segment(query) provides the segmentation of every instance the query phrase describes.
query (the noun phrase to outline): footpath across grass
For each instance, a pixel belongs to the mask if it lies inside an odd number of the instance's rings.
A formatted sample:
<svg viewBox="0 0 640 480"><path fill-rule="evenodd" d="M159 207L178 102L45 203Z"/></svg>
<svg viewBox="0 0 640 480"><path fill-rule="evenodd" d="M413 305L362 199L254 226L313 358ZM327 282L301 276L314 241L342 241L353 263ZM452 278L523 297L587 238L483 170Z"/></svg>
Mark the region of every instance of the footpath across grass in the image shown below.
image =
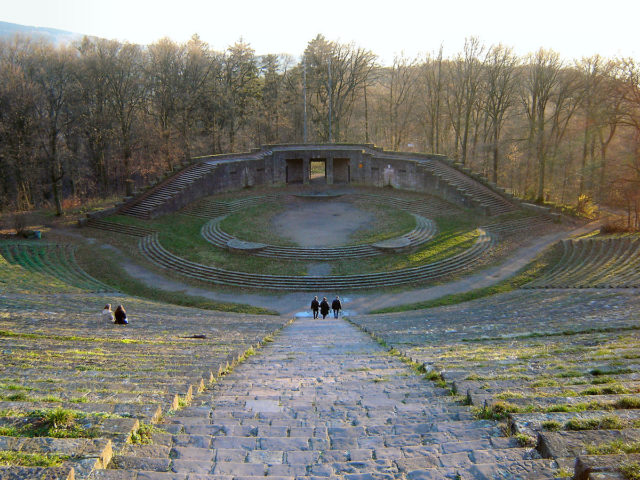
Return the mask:
<svg viewBox="0 0 640 480"><path fill-rule="evenodd" d="M91 275L117 290L125 294L176 305L226 312L268 315L277 315L278 312L265 308L236 303L230 303L215 301L204 297L190 295L177 291L171 291L155 288L131 277L119 264L119 260L113 253L94 247L84 246L78 249L77 256L79 262L87 271Z"/></svg>

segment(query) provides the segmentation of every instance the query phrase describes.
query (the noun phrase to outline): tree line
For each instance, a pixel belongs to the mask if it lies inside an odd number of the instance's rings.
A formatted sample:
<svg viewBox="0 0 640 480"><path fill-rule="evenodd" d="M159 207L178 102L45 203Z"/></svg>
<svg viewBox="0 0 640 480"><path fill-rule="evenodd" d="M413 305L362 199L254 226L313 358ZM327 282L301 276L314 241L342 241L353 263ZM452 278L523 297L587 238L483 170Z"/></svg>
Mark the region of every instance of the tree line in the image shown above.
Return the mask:
<svg viewBox="0 0 640 480"><path fill-rule="evenodd" d="M223 51L214 51L196 35L183 44L164 38L148 46L87 37L73 45L57 46L19 36L0 44L0 206L4 210L25 210L51 203L61 215L68 200L122 194L128 181L141 185L178 168L192 157L214 153L241 151L269 143L334 142L372 143L390 150L442 153L522 197L535 201L577 205L588 200L627 211L629 223L638 226L640 205L640 66L632 59L604 58L597 55L569 63L556 52L542 49L523 57L504 45L485 45L476 38L467 38L462 51L446 59L441 50L414 58L398 55L390 66L380 65L374 53L359 46L330 41L319 35L309 42L300 60L288 55L256 55L251 46L240 40Z"/></svg>

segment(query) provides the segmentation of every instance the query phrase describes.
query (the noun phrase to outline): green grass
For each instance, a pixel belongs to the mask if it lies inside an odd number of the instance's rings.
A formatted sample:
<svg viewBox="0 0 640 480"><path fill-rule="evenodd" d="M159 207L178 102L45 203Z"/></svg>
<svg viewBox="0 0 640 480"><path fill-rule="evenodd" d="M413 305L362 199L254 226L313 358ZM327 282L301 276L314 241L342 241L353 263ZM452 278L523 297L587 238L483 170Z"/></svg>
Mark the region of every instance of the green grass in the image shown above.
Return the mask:
<svg viewBox="0 0 640 480"><path fill-rule="evenodd" d="M20 426L0 427L0 435L18 437L40 437L63 438L92 438L98 435L97 429L88 429L79 424L78 420L86 418L85 414L68 409L58 408L54 410L36 410L29 413L25 418L24 423Z"/></svg>
<svg viewBox="0 0 640 480"><path fill-rule="evenodd" d="M622 440L616 440L596 445L587 445L585 448L588 454L593 455L631 454L635 454L640 453L640 441L632 442L625 442Z"/></svg>
<svg viewBox="0 0 640 480"><path fill-rule="evenodd" d="M254 206L248 207L236 213L228 215L220 224L220 228L225 232L242 240L284 246L294 246L295 242L279 235L275 231L272 222L274 216L285 210L285 206L282 202L272 201L265 201L267 202Z"/></svg>
<svg viewBox="0 0 640 480"><path fill-rule="evenodd" d="M386 240L403 235L414 229L416 226L415 218L409 213L385 204L367 201L369 202L357 202L357 206L362 209L372 213L373 218L366 228L362 228L353 233L350 238L352 244L370 244Z"/></svg>
<svg viewBox="0 0 640 480"><path fill-rule="evenodd" d="M191 295L178 291L168 291L155 288L131 277L126 272L119 264L119 260L109 251L93 247L83 246L78 249L77 256L78 261L88 273L117 290L128 295L135 296L170 304L217 311L269 315L277 315L277 312L269 309L242 304L221 302L198 296Z"/></svg>
<svg viewBox="0 0 640 480"><path fill-rule="evenodd" d="M67 460L70 456L51 453L39 454L41 453L27 453L11 451L0 451L0 466L13 466L36 467L54 467L62 465L63 461Z"/></svg>
<svg viewBox="0 0 640 480"><path fill-rule="evenodd" d="M190 261L229 270L253 273L274 274L305 275L307 270L306 263L271 259L231 252L214 246L205 240L200 233L201 228L207 221L190 215L171 214L152 221L143 221L135 219L128 219L128 224L149 228L158 232L158 237L161 245L175 255ZM129 239L129 246L137 256L137 239Z"/></svg>
<svg viewBox="0 0 640 480"><path fill-rule="evenodd" d="M621 418L615 415L611 415L600 418L586 419L573 418L565 423L564 428L568 430L578 431L583 430L598 430L605 429L610 430L614 429L617 430L625 428L627 425Z"/></svg>
<svg viewBox="0 0 640 480"><path fill-rule="evenodd" d="M619 470L625 480L640 480L640 463L636 462L624 462L619 468Z"/></svg>
<svg viewBox="0 0 640 480"><path fill-rule="evenodd" d="M438 226L438 233L433 240L423 245L415 252L388 254L359 259L347 259L334 262L332 274L337 275L349 275L355 273L374 273L414 267L439 261L457 254L472 247L479 234L477 230L475 221L471 216L457 215L450 217L442 217L435 219Z"/></svg>
<svg viewBox="0 0 640 480"><path fill-rule="evenodd" d="M129 439L129 443L134 444L153 444L153 433L162 434L167 434L168 432L155 426L146 424L141 422L137 430L132 433Z"/></svg>

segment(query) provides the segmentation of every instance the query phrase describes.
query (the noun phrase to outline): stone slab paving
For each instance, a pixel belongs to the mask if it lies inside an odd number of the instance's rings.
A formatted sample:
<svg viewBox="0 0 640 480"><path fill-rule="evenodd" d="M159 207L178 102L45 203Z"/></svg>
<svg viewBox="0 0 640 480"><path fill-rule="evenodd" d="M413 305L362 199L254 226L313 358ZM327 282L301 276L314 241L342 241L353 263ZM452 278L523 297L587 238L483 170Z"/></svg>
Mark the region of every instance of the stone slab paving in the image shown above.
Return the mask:
<svg viewBox="0 0 640 480"><path fill-rule="evenodd" d="M534 450L519 447L513 439L504 436L496 421L475 420L467 407L460 404L448 391L427 380L354 326L341 319L321 320L299 319L286 328L269 344L238 366L210 389L195 397L191 406L167 417L158 425L172 435L158 435L156 449L132 449L114 457L108 470L94 472L95 480L136 479L190 479L195 480L264 478L399 479L537 479L554 478L557 466L553 460L540 459Z"/></svg>

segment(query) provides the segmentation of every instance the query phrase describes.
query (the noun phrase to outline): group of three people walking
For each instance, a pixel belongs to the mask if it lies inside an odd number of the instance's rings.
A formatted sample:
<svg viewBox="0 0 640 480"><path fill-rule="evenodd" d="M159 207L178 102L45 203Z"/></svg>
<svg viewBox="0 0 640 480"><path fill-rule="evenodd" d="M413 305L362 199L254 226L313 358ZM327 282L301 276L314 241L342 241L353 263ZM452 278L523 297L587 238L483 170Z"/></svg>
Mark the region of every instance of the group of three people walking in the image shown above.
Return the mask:
<svg viewBox="0 0 640 480"><path fill-rule="evenodd" d="M320 313L324 320L329 313L330 308L332 309L334 314L334 318L338 318L339 313L342 308L341 301L337 295L333 301L330 307L326 297L323 297L321 302L318 301L318 297L315 295L311 303L311 309L313 313L313 318L317 319Z"/></svg>

